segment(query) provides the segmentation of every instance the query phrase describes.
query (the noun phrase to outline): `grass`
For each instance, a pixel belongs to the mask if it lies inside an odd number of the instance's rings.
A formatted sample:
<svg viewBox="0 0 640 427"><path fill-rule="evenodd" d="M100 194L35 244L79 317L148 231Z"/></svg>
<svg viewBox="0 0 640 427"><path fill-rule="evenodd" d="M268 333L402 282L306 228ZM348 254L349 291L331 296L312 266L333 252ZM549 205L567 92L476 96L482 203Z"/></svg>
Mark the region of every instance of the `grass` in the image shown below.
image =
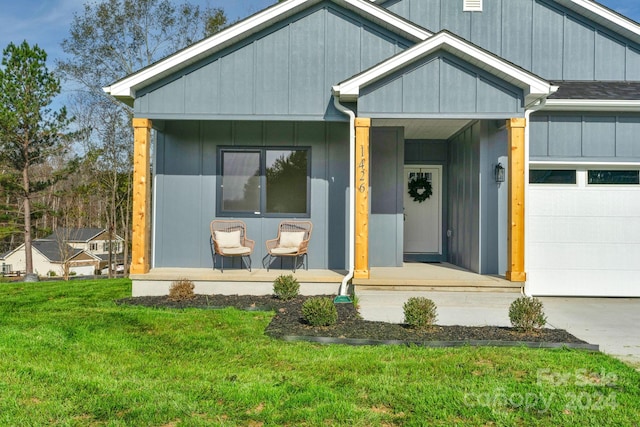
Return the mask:
<svg viewBox="0 0 640 427"><path fill-rule="evenodd" d="M429 425L604 426L640 426L640 373L607 355L582 351L479 348L432 349L413 347L356 347L277 342L262 334L273 313L242 312L234 309L217 310L167 310L115 305L113 300L131 295L129 280L111 280L1 284L0 292L0 425L77 425L194 426L207 425L236 426L288 425L295 426L337 425L352 426Z"/></svg>

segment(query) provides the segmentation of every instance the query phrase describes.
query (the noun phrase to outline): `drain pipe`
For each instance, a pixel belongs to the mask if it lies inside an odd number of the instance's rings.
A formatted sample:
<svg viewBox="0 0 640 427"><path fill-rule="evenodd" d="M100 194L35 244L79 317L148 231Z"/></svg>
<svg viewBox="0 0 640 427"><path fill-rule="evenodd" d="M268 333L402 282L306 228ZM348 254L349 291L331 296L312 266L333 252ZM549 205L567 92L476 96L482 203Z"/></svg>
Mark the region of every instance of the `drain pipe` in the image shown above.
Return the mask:
<svg viewBox="0 0 640 427"><path fill-rule="evenodd" d="M355 134L355 113L351 110L340 103L337 95L334 90L333 96L334 100L334 105L336 109L349 117L349 157L350 161L349 176L349 235L348 264L348 271L342 280L336 302L350 302L348 295L348 282L353 279L355 267L355 238L354 234L355 226Z"/></svg>
<svg viewBox="0 0 640 427"><path fill-rule="evenodd" d="M525 110L525 132L524 139L526 160L525 158L525 181L529 181L526 179L529 175L529 157L530 150L529 146L530 142L530 118L531 114L544 108L547 102L547 97L557 91L559 87L557 86L551 86L550 93L539 100L538 104L534 105L530 108ZM528 240L526 236L528 228L526 226L526 222L528 217L527 212L529 204L525 202L525 245L528 246ZM528 292L526 280L521 289L521 294L530 298L531 294ZM529 186L525 184L525 201L528 200L528 190ZM525 248L525 255L527 252L527 248ZM526 254L525 259L526 261Z"/></svg>

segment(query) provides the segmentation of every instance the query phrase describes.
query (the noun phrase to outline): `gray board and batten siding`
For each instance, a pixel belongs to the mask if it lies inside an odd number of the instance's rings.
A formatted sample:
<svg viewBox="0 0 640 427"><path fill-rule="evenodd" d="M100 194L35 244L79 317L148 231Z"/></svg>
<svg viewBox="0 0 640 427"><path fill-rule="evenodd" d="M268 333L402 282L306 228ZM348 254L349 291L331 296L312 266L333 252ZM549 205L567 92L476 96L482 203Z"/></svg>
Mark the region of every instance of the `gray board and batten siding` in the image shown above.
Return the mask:
<svg viewBox="0 0 640 427"><path fill-rule="evenodd" d="M609 162L613 164L617 162L640 162L640 144L638 144L638 135L640 135L640 118L636 115L596 113L574 113L555 113L551 114L537 113L531 116L530 131L530 161L537 161L588 161Z"/></svg>
<svg viewBox="0 0 640 427"><path fill-rule="evenodd" d="M475 272L480 272L480 193L480 162L481 122L471 125L449 140L448 189L448 227L451 231L451 235L448 239L448 256L451 263Z"/></svg>
<svg viewBox="0 0 640 427"><path fill-rule="evenodd" d="M375 127L371 129L370 144L370 191L371 211L369 219L369 261L371 266L382 267L401 267L403 262L403 237L404 227L403 202L404 152L405 148L403 128L391 127Z"/></svg>
<svg viewBox="0 0 640 427"><path fill-rule="evenodd" d="M332 86L404 50L413 43L330 2L323 2L213 55L139 92L134 105L136 116L153 119L286 120L310 121L315 120L346 121L348 117L334 109L331 91Z"/></svg>
<svg viewBox="0 0 640 427"><path fill-rule="evenodd" d="M314 226L309 251L309 268L344 269L346 264L347 244L346 238L349 158L348 123L314 122L278 122L188 121L167 121L162 132L158 133L154 167L154 210L155 214L154 247L154 267L212 268L213 264L209 239L209 224L216 216L216 202L217 190L220 183L217 168L217 158L219 147L295 147L309 147L311 160L310 193L310 219ZM280 218L242 217L247 225L249 237L257 242L251 261L255 267L260 266L265 255L265 241L276 237ZM235 269L240 267L236 259Z"/></svg>
<svg viewBox="0 0 640 427"><path fill-rule="evenodd" d="M542 0L483 0L483 12L463 12L463 0L389 0L381 5L391 11L434 32L446 29L487 50L548 80L593 80L626 81L640 80L640 45L552 1Z"/></svg>
<svg viewBox="0 0 640 427"><path fill-rule="evenodd" d="M522 89L507 83L469 63L445 51L439 51L361 90L361 94L358 101L358 113L367 117L378 118L429 118L438 117L476 119L481 118L488 119L524 116L524 95Z"/></svg>

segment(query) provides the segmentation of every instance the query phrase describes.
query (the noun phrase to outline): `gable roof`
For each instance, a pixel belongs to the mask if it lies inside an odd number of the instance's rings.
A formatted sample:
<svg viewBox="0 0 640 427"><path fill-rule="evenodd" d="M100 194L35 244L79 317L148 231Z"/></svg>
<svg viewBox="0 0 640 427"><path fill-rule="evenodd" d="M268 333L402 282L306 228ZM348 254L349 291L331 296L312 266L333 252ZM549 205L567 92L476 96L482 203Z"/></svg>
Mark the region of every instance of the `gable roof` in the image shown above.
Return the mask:
<svg viewBox="0 0 640 427"><path fill-rule="evenodd" d="M63 263L63 254L59 244L56 240L38 239L32 240L32 248L44 256L48 261L56 263ZM100 258L92 254L81 249L76 249L66 244L65 253L70 254L69 259L71 260L81 255L85 255L90 258L96 260L100 260ZM3 255L1 259L3 259L19 251L24 250L25 243L22 243L21 245Z"/></svg>
<svg viewBox="0 0 640 427"><path fill-rule="evenodd" d="M416 62L437 51L444 50L494 75L515 86L523 89L525 97L525 104L529 105L540 99L554 92L557 88L547 81L447 31L441 31L425 41L396 55L385 61L333 87L333 94L339 97L341 102L355 102L359 96L361 88L365 87L395 72Z"/></svg>
<svg viewBox="0 0 640 427"><path fill-rule="evenodd" d="M315 5L327 1L337 4L383 27L408 39L417 42L423 41L433 34L429 31L377 5L370 0L289 0L270 7L214 35L192 45L168 57L138 71L102 89L125 103L131 104L136 95L136 90L149 85L221 50Z"/></svg>
<svg viewBox="0 0 640 427"><path fill-rule="evenodd" d="M50 261L55 262L63 262L63 254L59 245L58 242L51 240L43 240L37 239L32 242L33 248L37 250ZM74 249L68 245L65 245L66 247L64 251L65 252L70 255L69 259L76 257L79 253L85 252L81 249Z"/></svg>

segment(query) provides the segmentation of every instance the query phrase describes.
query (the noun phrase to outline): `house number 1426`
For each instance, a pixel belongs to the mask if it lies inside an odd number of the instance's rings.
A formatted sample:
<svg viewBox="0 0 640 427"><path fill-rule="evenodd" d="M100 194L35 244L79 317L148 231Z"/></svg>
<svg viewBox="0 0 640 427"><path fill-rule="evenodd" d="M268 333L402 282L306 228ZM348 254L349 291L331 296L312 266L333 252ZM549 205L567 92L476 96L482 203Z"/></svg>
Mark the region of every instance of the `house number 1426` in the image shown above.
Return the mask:
<svg viewBox="0 0 640 427"><path fill-rule="evenodd" d="M364 145L361 145L361 158L359 163L358 166L360 172L360 176L359 181L360 181L359 190L363 194L366 190L366 173L365 158Z"/></svg>

